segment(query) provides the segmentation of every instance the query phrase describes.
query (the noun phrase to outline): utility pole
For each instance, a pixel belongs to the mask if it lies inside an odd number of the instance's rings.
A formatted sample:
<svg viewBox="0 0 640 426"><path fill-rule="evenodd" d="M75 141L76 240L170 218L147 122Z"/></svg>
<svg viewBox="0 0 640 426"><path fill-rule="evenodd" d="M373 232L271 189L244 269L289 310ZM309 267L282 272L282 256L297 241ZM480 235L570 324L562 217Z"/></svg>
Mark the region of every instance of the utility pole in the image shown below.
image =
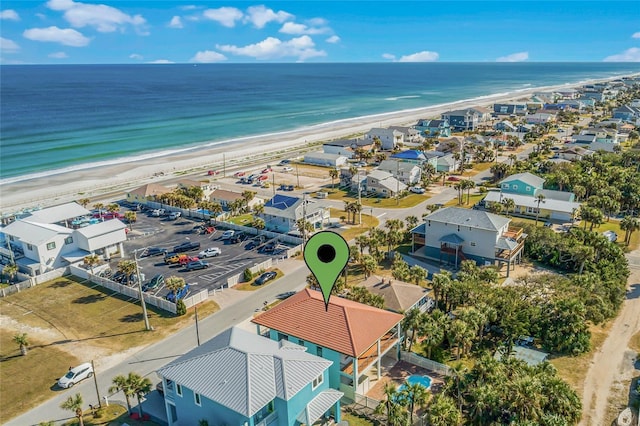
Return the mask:
<svg viewBox="0 0 640 426"><path fill-rule="evenodd" d="M196 330L197 346L200 346L199 328L198 319L197 304L194 308L195 310L195 326Z"/></svg>
<svg viewBox="0 0 640 426"><path fill-rule="evenodd" d="M277 195L276 194L275 179L275 173L272 173L272 182L273 192L273 196Z"/></svg>
<svg viewBox="0 0 640 426"><path fill-rule="evenodd" d="M306 192L303 192L303 205L302 230L301 234L302 232L303 246L306 242Z"/></svg>
<svg viewBox="0 0 640 426"><path fill-rule="evenodd" d="M222 154L223 158L223 177L226 177L226 162L225 153Z"/></svg>
<svg viewBox="0 0 640 426"><path fill-rule="evenodd" d="M362 182L360 178L360 169L357 170L358 188L358 193L359 213L359 224L361 227L362 223L362 212L361 207L362 209L361 192L361 184Z"/></svg>
<svg viewBox="0 0 640 426"><path fill-rule="evenodd" d="M298 165L296 162L296 171L297 183L297 187L300 188L299 176L299 172Z"/></svg>
<svg viewBox="0 0 640 426"><path fill-rule="evenodd" d="M396 203L398 206L399 202L399 182L400 184L399 177L399 161L397 161L396 164L396 179L397 183L396 194Z"/></svg>
<svg viewBox="0 0 640 426"><path fill-rule="evenodd" d="M137 254L138 250L134 250L134 260L135 262L137 279L138 283L139 295L142 308L144 321L145 325L145 331L149 331L153 330L149 323L148 315L147 314L146 303L144 299L144 294L142 288L142 282L138 263Z"/></svg>
<svg viewBox="0 0 640 426"><path fill-rule="evenodd" d="M93 374L94 382L97 398L99 407L102 408L101 399L99 392L99 390L97 381L97 377L94 365L94 361L92 360L91 359L91 363Z"/></svg>

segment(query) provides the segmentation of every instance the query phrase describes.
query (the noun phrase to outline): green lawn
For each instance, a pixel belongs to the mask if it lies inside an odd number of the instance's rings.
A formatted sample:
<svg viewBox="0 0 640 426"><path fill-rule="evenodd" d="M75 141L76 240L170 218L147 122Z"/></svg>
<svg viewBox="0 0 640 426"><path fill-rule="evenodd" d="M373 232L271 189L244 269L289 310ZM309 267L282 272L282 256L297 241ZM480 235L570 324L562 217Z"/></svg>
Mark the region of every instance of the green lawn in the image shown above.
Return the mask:
<svg viewBox="0 0 640 426"><path fill-rule="evenodd" d="M379 220L375 217L362 213L362 226L346 224L350 227L344 229L340 228L336 229L336 232L340 234L346 241L350 241L352 239L356 236L368 231L370 228L374 228L378 226ZM335 209L330 209L330 216L333 218L339 218L343 216L347 217L347 213L341 210Z"/></svg>
<svg viewBox="0 0 640 426"><path fill-rule="evenodd" d="M444 204L448 207L453 206L470 208L485 197L486 193L471 194L469 198L469 202L467 204L467 197L466 192L463 197L463 204L459 206L457 196L453 199Z"/></svg>
<svg viewBox="0 0 640 426"><path fill-rule="evenodd" d="M427 192L424 194L416 194L412 193L398 200L395 198L385 198L361 197L362 205L366 207L391 208L406 208L413 207L428 199L431 193ZM357 194L352 194L340 189L330 189L328 197L329 199L346 201L350 202L354 202L358 199Z"/></svg>
<svg viewBox="0 0 640 426"><path fill-rule="evenodd" d="M245 214L233 217L228 220L230 222L237 225L248 226L252 225L253 219L253 215L249 213L248 213L246 214Z"/></svg>
<svg viewBox="0 0 640 426"><path fill-rule="evenodd" d="M368 420L349 414L347 414L343 413L341 417L343 421L347 421L349 425L350 426L375 426L373 425L375 424Z"/></svg>

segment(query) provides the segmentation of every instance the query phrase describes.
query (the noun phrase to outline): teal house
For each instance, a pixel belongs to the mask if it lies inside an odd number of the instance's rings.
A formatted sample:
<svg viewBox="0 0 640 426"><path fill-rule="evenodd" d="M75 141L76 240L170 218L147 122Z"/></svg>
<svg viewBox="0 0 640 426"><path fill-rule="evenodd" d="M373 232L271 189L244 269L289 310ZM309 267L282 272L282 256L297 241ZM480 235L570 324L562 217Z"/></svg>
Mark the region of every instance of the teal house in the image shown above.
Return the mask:
<svg viewBox="0 0 640 426"><path fill-rule="evenodd" d="M536 190L543 189L544 179L530 173L518 173L510 176L502 180L500 184L503 194L509 193L510 194L515 194L535 196Z"/></svg>
<svg viewBox="0 0 640 426"><path fill-rule="evenodd" d="M356 394L364 395L381 379L383 367L382 358L387 357L398 360L402 340L400 324L404 316L335 296L331 297L326 310L323 296L319 291L305 289L252 320L258 327L258 333L267 335L275 341L288 341L306 347L309 353L330 361L329 374L329 387L343 393L346 399L353 401Z"/></svg>
<svg viewBox="0 0 640 426"><path fill-rule="evenodd" d="M430 138L447 137L451 137L451 128L448 120L444 119L420 119L414 128L422 133L426 137Z"/></svg>
<svg viewBox="0 0 640 426"><path fill-rule="evenodd" d="M168 425L196 425L205 420L211 425L244 426L285 426L312 425L317 421L332 418L340 423L340 400L343 394L329 387L329 369L331 362L308 352L305 347L285 340L279 341L271 340L238 328L231 328L158 370L163 382Z"/></svg>

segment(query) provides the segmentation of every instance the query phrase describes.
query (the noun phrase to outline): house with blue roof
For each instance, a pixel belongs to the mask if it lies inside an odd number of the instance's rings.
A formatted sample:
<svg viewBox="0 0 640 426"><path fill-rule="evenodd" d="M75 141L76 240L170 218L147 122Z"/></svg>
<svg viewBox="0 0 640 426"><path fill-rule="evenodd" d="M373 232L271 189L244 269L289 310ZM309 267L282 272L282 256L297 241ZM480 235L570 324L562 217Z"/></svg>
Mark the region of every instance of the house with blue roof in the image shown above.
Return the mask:
<svg viewBox="0 0 640 426"><path fill-rule="evenodd" d="M422 133L426 137L430 138L447 137L451 137L451 128L447 119L420 119L414 127L414 128Z"/></svg>
<svg viewBox="0 0 640 426"><path fill-rule="evenodd" d="M329 369L334 362L307 352L307 348L287 340L275 341L236 327L229 329L156 371L162 379L166 412L169 426L180 425L196 425L204 419L212 425L285 426L312 425L317 421L333 416L336 422L340 422L340 399L344 393L329 387Z"/></svg>
<svg viewBox="0 0 640 426"><path fill-rule="evenodd" d="M401 160L402 161L412 163L418 165L422 165L426 160L426 156L422 151L416 150L407 150L391 155L391 159Z"/></svg>
<svg viewBox="0 0 640 426"><path fill-rule="evenodd" d="M287 233L297 230L297 221L303 219L318 229L322 227L322 223L329 220L330 213L328 209L316 201L302 198L277 194L264 204L264 211L259 216L265 221L265 230L283 233Z"/></svg>

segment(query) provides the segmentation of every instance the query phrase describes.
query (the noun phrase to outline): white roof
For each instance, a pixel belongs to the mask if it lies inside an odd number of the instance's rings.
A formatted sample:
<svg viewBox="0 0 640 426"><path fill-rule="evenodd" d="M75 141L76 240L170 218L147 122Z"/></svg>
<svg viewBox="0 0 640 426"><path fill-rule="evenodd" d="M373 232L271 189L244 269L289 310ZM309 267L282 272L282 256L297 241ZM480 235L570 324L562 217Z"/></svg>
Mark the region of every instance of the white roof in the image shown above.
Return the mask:
<svg viewBox="0 0 640 426"><path fill-rule="evenodd" d="M540 208L543 209L557 212L568 213L572 213L576 208L576 210L580 207L580 203L551 199L546 199L540 203ZM525 207L538 208L538 203L535 197L515 194L510 194L502 193L502 200L508 198L513 199L516 205ZM489 191L484 201L495 202L500 202L500 191Z"/></svg>
<svg viewBox="0 0 640 426"><path fill-rule="evenodd" d="M89 215L90 211L86 209L77 203L74 202L30 212L32 213L26 219L32 222L45 223L55 223L81 216Z"/></svg>
<svg viewBox="0 0 640 426"><path fill-rule="evenodd" d="M12 236L24 243L31 244L37 246L49 241L59 234L71 234L73 230L54 224L48 224L38 223L27 220L18 220L3 228L1 232Z"/></svg>
<svg viewBox="0 0 640 426"><path fill-rule="evenodd" d="M113 219L84 227L77 230L77 232L89 239L116 231L121 230L126 228L126 225L118 219Z"/></svg>

